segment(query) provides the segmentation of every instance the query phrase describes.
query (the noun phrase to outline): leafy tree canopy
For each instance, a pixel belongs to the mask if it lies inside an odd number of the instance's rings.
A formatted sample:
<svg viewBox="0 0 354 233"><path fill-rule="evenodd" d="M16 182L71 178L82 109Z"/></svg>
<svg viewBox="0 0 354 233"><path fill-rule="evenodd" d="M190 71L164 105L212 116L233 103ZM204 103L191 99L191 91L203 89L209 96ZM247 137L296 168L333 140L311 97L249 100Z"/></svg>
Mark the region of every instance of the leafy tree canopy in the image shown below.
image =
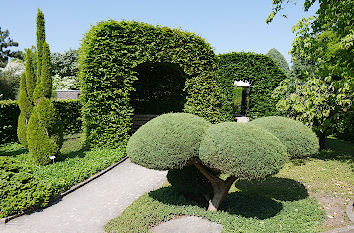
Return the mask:
<svg viewBox="0 0 354 233"><path fill-rule="evenodd" d="M1 30L1 26L0 29L0 67L5 67L7 63L9 58L21 58L21 52L17 51L11 51L9 47L16 47L18 46L18 42L14 42L9 36L9 32L7 28L5 31L3 31Z"/></svg>

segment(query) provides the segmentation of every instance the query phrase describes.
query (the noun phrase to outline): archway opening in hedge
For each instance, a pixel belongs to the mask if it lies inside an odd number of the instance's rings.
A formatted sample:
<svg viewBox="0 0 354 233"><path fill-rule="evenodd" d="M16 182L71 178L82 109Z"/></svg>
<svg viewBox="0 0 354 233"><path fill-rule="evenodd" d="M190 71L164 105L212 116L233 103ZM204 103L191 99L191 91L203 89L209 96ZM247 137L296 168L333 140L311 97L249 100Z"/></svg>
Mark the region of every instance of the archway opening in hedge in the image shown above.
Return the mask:
<svg viewBox="0 0 354 233"><path fill-rule="evenodd" d="M131 94L131 104L134 110L134 114L147 114L158 115L170 112L182 112L186 101L186 94L184 90L186 80L188 76L184 72L177 64L169 63L156 63L146 62L139 65L135 68L138 80L134 82L133 86L135 90Z"/></svg>

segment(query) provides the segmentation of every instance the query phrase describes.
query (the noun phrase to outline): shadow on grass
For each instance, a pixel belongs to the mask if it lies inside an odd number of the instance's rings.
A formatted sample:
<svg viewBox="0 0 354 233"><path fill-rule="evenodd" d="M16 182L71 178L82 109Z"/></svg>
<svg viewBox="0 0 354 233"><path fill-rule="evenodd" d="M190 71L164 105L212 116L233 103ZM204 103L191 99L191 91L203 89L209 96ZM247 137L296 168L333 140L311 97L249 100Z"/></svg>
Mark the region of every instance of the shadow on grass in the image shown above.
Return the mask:
<svg viewBox="0 0 354 233"><path fill-rule="evenodd" d="M2 148L0 148L0 156L14 156L22 154L28 152L27 150L23 148L19 148L12 150L2 150Z"/></svg>
<svg viewBox="0 0 354 233"><path fill-rule="evenodd" d="M88 147L84 142L82 138L82 134L76 134L72 135L66 135L64 138L63 146L62 146L60 158L59 156L58 161L63 161L70 158L79 157L81 158L85 156L85 152L88 151Z"/></svg>
<svg viewBox="0 0 354 233"><path fill-rule="evenodd" d="M221 206L220 210L225 211L231 214L236 214L245 217L249 218L249 217L261 219L266 219L274 216L278 214L282 209L282 203L275 201L270 198L262 196L256 195L250 195L235 192L228 195L225 199ZM157 201L161 202L168 205L185 206L198 206L202 208L206 209L206 207L199 204L195 201L187 199L177 191L171 186L167 187L164 187L150 192L148 195Z"/></svg>
<svg viewBox="0 0 354 233"><path fill-rule="evenodd" d="M278 214L283 208L282 202L278 202L270 198L264 196L254 195L249 195L245 193L233 192L226 197L221 206L221 210L229 213L239 215L248 218L257 218L262 220L270 218Z"/></svg>
<svg viewBox="0 0 354 233"><path fill-rule="evenodd" d="M304 199L309 196L308 192L305 186L301 183L291 179L274 177L270 177L266 179L259 181L240 181L234 184L239 189L244 193L250 195L258 195L282 201L295 201Z"/></svg>
<svg viewBox="0 0 354 233"><path fill-rule="evenodd" d="M338 139L328 138L327 137L325 144L325 149L324 149L319 153L313 157L318 159L325 160L338 160L344 162L354 162L354 143Z"/></svg>

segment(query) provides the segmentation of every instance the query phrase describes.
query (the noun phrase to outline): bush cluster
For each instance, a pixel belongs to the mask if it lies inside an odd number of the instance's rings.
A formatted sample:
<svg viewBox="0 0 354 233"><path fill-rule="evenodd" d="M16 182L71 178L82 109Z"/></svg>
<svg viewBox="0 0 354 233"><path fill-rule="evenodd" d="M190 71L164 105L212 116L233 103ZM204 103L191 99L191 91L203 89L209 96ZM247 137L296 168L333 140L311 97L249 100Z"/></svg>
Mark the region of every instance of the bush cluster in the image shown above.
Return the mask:
<svg viewBox="0 0 354 233"><path fill-rule="evenodd" d="M219 109L215 104L221 102L210 98L218 98L211 90L210 85L215 85L214 80L209 80L216 77L208 75L215 70L215 55L212 48L205 40L194 34L176 29L151 25L134 21L130 22L125 21L117 22L113 20L96 23L84 37L79 57L79 66L82 92L83 110L83 123L88 142L92 146L101 146L115 147L122 142L126 143L129 138L134 110L131 104L131 96L134 90L134 84L138 79L138 73L135 68L144 63L171 63L180 67L187 77L185 88L186 100L184 107L186 111L198 115L202 113L211 121L219 120L221 116ZM194 90L199 90L198 94L194 96Z"/></svg>
<svg viewBox="0 0 354 233"><path fill-rule="evenodd" d="M268 131L274 135L287 147L287 151L291 158L301 158L305 157L310 156L318 152L319 148L319 141L315 133L309 128L299 121L294 120L284 117L274 116L259 118L250 122L250 124L263 128Z"/></svg>
<svg viewBox="0 0 354 233"><path fill-rule="evenodd" d="M81 109L82 105L80 101L79 100L71 99L61 99L63 100L56 99L58 100L53 100L54 107L55 107L61 119L62 119L64 134L74 134L78 133L82 131L82 126Z"/></svg>
<svg viewBox="0 0 354 233"><path fill-rule="evenodd" d="M276 105L277 101L271 98L272 92L286 76L284 72L276 65L272 59L264 55L251 53L239 52L230 53L218 55L217 66L218 64L217 70L218 80L224 94L223 106L222 110L224 115L230 120L232 120L233 111L232 108L232 102L234 83L235 80L241 80L251 82L249 101L249 109L247 115L252 119L265 116L277 115Z"/></svg>
<svg viewBox="0 0 354 233"><path fill-rule="evenodd" d="M0 157L0 217L4 217L15 213L22 210L26 210L35 207L45 207L48 203L50 199L53 195L53 191L52 186L37 178L33 175L33 171L30 167L23 164L11 158L7 157Z"/></svg>
<svg viewBox="0 0 354 233"><path fill-rule="evenodd" d="M18 140L17 139L17 130L18 120L17 120L20 114L20 110L19 109L16 101L0 101L0 144L1 144Z"/></svg>

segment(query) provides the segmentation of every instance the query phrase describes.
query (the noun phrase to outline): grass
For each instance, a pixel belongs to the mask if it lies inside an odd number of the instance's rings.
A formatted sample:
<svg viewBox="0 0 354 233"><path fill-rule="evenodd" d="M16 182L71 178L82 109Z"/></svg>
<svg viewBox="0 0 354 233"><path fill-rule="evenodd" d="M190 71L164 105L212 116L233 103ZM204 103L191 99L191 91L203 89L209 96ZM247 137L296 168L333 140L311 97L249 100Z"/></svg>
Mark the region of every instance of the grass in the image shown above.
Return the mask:
<svg viewBox="0 0 354 233"><path fill-rule="evenodd" d="M312 158L291 161L278 174L263 181L251 182L239 182L234 185L222 205L220 210L216 212L207 212L204 206L187 199L176 191L168 184L161 188L145 194L139 198L122 213L122 215L108 222L105 227L106 232L148 232L150 228L162 222L167 221L181 215L201 216L219 224L223 225L223 232L319 232L350 224L349 219L341 218L339 212L344 215L344 208L352 196L352 189L354 185L353 164L354 152L352 143L333 139L329 139L326 144L328 148ZM337 205L334 209L327 203L336 200ZM338 212L336 216L330 212L334 210Z"/></svg>
<svg viewBox="0 0 354 233"><path fill-rule="evenodd" d="M96 149L89 151L84 148L81 134L71 135L66 136L61 152L61 156L52 164L41 166L35 164L32 158L24 148L19 143L11 143L3 145L0 145L0 156L4 158L10 157L21 163L24 166L28 166L31 168L33 176L41 181L43 181L51 186L53 190L53 197L59 193L67 190L76 184L88 178L94 174L106 168L112 164L119 161L126 156L125 152L125 148L109 149Z"/></svg>

